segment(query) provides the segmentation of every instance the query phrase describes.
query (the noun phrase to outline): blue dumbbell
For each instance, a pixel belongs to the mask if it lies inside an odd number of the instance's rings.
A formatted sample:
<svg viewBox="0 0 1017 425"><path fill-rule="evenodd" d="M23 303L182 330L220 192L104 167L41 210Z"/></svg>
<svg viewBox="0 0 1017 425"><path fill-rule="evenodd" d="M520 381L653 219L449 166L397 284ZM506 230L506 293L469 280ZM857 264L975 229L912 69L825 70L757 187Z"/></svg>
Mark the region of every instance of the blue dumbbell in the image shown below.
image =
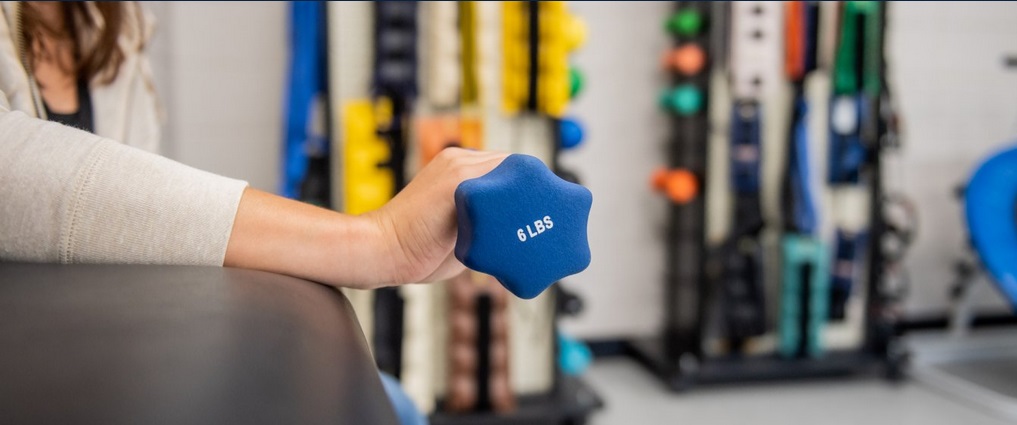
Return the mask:
<svg viewBox="0 0 1017 425"><path fill-rule="evenodd" d="M554 175L539 159L528 155L514 154L509 156L496 168L483 176L462 182L456 189L455 198L458 217L458 237L454 254L468 268L494 276L511 292L520 298L532 299L557 280L584 270L590 263L590 251L587 236L587 225L592 199L592 193L582 186L568 182Z"/></svg>

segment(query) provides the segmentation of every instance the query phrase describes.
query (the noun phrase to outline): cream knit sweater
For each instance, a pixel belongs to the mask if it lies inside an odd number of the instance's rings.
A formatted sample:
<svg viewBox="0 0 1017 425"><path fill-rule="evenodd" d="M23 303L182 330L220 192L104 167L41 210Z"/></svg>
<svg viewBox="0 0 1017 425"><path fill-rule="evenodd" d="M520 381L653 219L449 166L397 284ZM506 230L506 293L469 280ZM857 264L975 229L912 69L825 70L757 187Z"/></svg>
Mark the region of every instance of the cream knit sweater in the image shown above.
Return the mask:
<svg viewBox="0 0 1017 425"><path fill-rule="evenodd" d="M0 7L0 149L0 261L222 265L239 202L246 183L191 168L148 152L157 150L159 134L156 103L146 61L140 50L151 29L142 19L134 20L130 31L120 40L127 56L116 81L108 85L92 85L97 136L37 118L42 114L37 88L21 63L20 45L12 34L18 34L17 2L4 2ZM132 6L131 13L141 16L141 11Z"/></svg>
<svg viewBox="0 0 1017 425"><path fill-rule="evenodd" d="M218 176L182 165L162 157L75 129L29 117L23 113L2 111L0 115L0 260L75 263L122 263L222 265L238 204L246 183Z"/></svg>

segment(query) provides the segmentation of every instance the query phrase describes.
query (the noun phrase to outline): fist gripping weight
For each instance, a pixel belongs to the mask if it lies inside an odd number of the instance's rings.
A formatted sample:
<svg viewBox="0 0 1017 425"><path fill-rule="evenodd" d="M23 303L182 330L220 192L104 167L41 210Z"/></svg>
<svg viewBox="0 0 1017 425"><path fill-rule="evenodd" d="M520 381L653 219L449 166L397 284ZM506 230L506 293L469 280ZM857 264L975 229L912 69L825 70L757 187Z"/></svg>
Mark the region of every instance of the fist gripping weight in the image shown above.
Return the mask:
<svg viewBox="0 0 1017 425"><path fill-rule="evenodd" d="M486 175L462 182L454 193L458 217L458 237L454 254L468 268L494 276L513 294L524 299L534 298L549 286L560 279L584 270L590 263L590 253L587 235L587 224L593 196L588 189L555 176L539 159L528 155L512 154L497 167Z"/></svg>

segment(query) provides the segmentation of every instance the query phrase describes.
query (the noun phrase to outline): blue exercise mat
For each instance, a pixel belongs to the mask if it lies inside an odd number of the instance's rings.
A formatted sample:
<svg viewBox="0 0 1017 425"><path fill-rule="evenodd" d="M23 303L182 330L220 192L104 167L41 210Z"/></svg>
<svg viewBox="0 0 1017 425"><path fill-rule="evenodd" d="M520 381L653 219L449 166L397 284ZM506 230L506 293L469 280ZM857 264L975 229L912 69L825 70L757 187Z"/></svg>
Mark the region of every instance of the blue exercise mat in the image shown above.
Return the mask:
<svg viewBox="0 0 1017 425"><path fill-rule="evenodd" d="M1015 202L1017 198L1017 146L993 154L977 168L970 180L965 191L965 213L971 241L985 268L994 279L998 287L1014 308L1017 308L1017 212Z"/></svg>

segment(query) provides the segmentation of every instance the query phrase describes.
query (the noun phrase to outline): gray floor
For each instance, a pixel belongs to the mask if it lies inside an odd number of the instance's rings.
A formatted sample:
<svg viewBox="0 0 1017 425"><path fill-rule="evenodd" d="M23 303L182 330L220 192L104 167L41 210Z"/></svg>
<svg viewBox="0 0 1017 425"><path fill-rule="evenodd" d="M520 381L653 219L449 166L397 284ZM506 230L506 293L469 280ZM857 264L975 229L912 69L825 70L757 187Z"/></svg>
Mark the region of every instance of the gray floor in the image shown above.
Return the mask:
<svg viewBox="0 0 1017 425"><path fill-rule="evenodd" d="M765 425L814 424L971 425L1002 425L1008 422L955 399L947 394L915 382L894 386L877 378L759 385L732 385L697 389L685 394L678 395L667 393L662 385L637 364L628 359L618 358L597 361L586 375L587 380L605 400L608 407L592 417L591 423L595 425L636 424L710 424Z"/></svg>
<svg viewBox="0 0 1017 425"><path fill-rule="evenodd" d="M960 379L970 382L976 382L986 389L1011 398L1017 398L1017 381L1015 377L1017 373L1017 359L1013 358L987 360L965 361L942 366L941 369L945 372L953 375Z"/></svg>

